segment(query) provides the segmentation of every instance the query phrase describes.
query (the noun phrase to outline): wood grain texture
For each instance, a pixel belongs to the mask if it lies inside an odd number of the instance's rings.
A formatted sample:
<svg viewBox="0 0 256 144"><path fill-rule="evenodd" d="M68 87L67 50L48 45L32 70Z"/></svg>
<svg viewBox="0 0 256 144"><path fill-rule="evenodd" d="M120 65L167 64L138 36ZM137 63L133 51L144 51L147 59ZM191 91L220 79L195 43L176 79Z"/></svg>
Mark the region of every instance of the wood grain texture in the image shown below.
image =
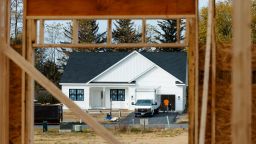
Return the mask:
<svg viewBox="0 0 256 144"><path fill-rule="evenodd" d="M27 15L30 16L93 16L91 15L101 16L106 15L104 16L131 15L139 15L137 16L144 15L195 15L195 0L27 0Z"/></svg>
<svg viewBox="0 0 256 144"><path fill-rule="evenodd" d="M194 131L195 127L195 75L195 68L196 44L196 38L195 40L196 34L195 36L196 32L195 30L196 23L195 19L189 19L187 22L187 28L189 28L190 29L189 34L189 45L188 58L189 76L189 89L188 94L189 108L188 106L189 112L189 144L193 144L195 140L195 135Z"/></svg>
<svg viewBox="0 0 256 144"><path fill-rule="evenodd" d="M200 123L199 140L199 144L205 144L206 127L206 123L210 121L207 121L208 98L209 92L209 86L210 68L211 49L212 47L212 39L213 15L213 5L212 1L214 0L211 0L209 3L208 9L208 13L207 32L206 47L205 54L204 73L203 87L202 102L201 114Z"/></svg>
<svg viewBox="0 0 256 144"><path fill-rule="evenodd" d="M109 142L109 143L118 144L120 143L110 132L96 121L96 120L86 113L85 113L71 100L62 93L60 89L37 70L34 66L29 63L21 56L10 47L8 48L3 50L3 53L7 56L26 72L29 76L35 80L41 85L54 96L61 102L64 104L72 111L78 116L80 116L83 121L87 124L100 136Z"/></svg>
<svg viewBox="0 0 256 144"><path fill-rule="evenodd" d="M216 143L215 139L216 141L216 30L215 32L216 17L215 12L216 14L215 4L215 0L212 0L213 10L213 18L212 35L212 46L211 63L211 126L212 124L211 131L212 129L211 136L211 144L215 144Z"/></svg>
<svg viewBox="0 0 256 144"><path fill-rule="evenodd" d="M16 143L18 144L22 142L22 94L21 96L22 90L22 73L21 69L15 64L16 63L10 62L10 67L9 65L10 71L10 84L9 96L10 94L9 100L10 104L9 105L9 127L10 131L9 134L10 143ZM14 49L19 53L21 53L21 50L23 49L17 48Z"/></svg>
<svg viewBox="0 0 256 144"><path fill-rule="evenodd" d="M8 20L7 15L7 7L8 1L6 0L0 0L0 79L1 77L0 84L0 142L1 144L5 144L9 143L9 61L7 57L2 53L4 49L8 48L7 47L7 35L8 37L7 30L7 24Z"/></svg>
<svg viewBox="0 0 256 144"><path fill-rule="evenodd" d="M252 87L251 80L252 80L251 73L251 17L250 11L251 7L251 0L234 0L233 3L233 36L232 69L232 111L232 144L251 144L251 133L252 101L251 92Z"/></svg>

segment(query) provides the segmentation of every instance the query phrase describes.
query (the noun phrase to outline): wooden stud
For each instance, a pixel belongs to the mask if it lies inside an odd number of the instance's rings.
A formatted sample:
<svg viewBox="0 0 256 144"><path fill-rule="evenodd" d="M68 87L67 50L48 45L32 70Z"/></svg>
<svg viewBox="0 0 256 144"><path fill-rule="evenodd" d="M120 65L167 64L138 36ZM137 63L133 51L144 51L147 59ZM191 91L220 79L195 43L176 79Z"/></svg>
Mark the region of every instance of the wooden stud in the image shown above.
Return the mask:
<svg viewBox="0 0 256 144"><path fill-rule="evenodd" d="M63 20L84 19L92 19L90 20L99 19L103 20L114 19L130 19L139 20L144 18L147 19L168 19L185 18L183 19L191 18L195 18L195 15L184 15L178 14L176 15L139 15L135 16L131 15L130 16L120 15L110 16L112 15L104 16L99 15L87 16L26 16L26 19L35 19L54 20Z"/></svg>
<svg viewBox="0 0 256 144"><path fill-rule="evenodd" d="M108 33L107 38L107 43L108 45L112 44L112 19L108 19L108 22L107 35Z"/></svg>
<svg viewBox="0 0 256 144"><path fill-rule="evenodd" d="M8 17L7 19L8 14L7 11L8 7L7 4L8 4L7 0L0 0L0 79L1 77L0 84L0 142L1 144L5 144L9 143L9 61L7 57L2 53L7 46L8 38L7 39L8 32L7 27Z"/></svg>
<svg viewBox="0 0 256 144"><path fill-rule="evenodd" d="M190 36L188 40L189 45L188 54L188 59L189 77L188 75L189 81L189 89L188 93L189 109L189 144L193 144L194 138L195 119L195 115L193 114L195 113L194 108L195 103L194 99L195 95L195 51L196 47L195 42L196 44L195 33L195 23L196 23L195 19L186 19L187 23L185 24L189 25L187 27L191 28L191 32L190 30L189 33Z"/></svg>
<svg viewBox="0 0 256 144"><path fill-rule="evenodd" d="M45 24L45 21L42 19L40 19L40 29L39 38L39 42L40 44L44 44L44 32L45 26L44 28Z"/></svg>
<svg viewBox="0 0 256 144"><path fill-rule="evenodd" d="M181 19L176 19L177 23L176 29L177 27L176 38L177 39L176 43L180 43L180 23Z"/></svg>
<svg viewBox="0 0 256 144"><path fill-rule="evenodd" d="M194 81L195 85L195 96L193 100L194 100L194 133L194 144L198 144L199 134L199 101L199 19L198 0L196 0L196 14L195 23L195 27L194 27L196 32L195 33L195 66L195 77Z"/></svg>
<svg viewBox="0 0 256 144"><path fill-rule="evenodd" d="M26 85L26 75L24 70L22 70L22 80L21 93L22 97L21 106L22 106L21 111L22 114L21 115L22 120L21 129L22 144L27 144L26 141L27 140L26 135L27 137L26 130ZM26 56L27 36L27 22L26 18L27 14L27 0L23 0L23 23L22 40L22 52L21 56L25 58ZM40 38L41 36L41 20L40 22ZM43 40L39 39L39 43L43 42L41 41Z"/></svg>
<svg viewBox="0 0 256 144"><path fill-rule="evenodd" d="M73 21L73 25L72 38L72 43L74 44L78 44L79 40L78 36L79 22L78 20L74 19Z"/></svg>
<svg viewBox="0 0 256 144"><path fill-rule="evenodd" d="M25 108L25 120L26 118L25 127L25 143L33 143L33 138L34 132L33 134L34 128L33 130L34 126L34 80L28 75L26 75L25 95L25 99L26 103ZM33 20L28 20L27 25L27 42L26 53L26 57L27 61L33 64L34 59L33 54L34 56L34 52L32 46L33 41L32 34L33 36L33 31L32 29L34 24L35 24Z"/></svg>
<svg viewBox="0 0 256 144"><path fill-rule="evenodd" d="M215 104L216 100L216 40L215 23L215 0L212 0L213 10L213 17L212 34L212 52L211 59L212 63L211 64L212 68L211 82L212 80L211 87L211 120L211 143L214 144L216 143L216 102Z"/></svg>
<svg viewBox="0 0 256 144"><path fill-rule="evenodd" d="M49 80L42 74L32 65L16 52L10 46L6 49L3 49L3 53L9 58L22 68L29 76L35 80L56 98L61 102L64 104L73 112L79 117L95 131L96 133L109 142L115 144L119 144L120 142L105 128L96 121L93 117L81 110L79 106L78 106L64 94L61 91L58 87Z"/></svg>
<svg viewBox="0 0 256 144"><path fill-rule="evenodd" d="M142 43L146 43L146 34L147 36L146 31L146 19L142 19Z"/></svg>
<svg viewBox="0 0 256 144"><path fill-rule="evenodd" d="M232 105L232 144L251 144L251 140L252 114L252 86L251 82L252 79L251 74L252 72L251 65L251 16L250 12L251 8L251 0L234 0L233 3L233 42L232 65L232 98L233 96Z"/></svg>
<svg viewBox="0 0 256 144"><path fill-rule="evenodd" d="M123 44L46 44L42 45L38 44L33 44L33 47L36 48L55 48L59 47L68 48L95 48L99 47L112 48L132 48L149 47L154 47L171 48L169 47L182 48L186 47L189 45L181 44L172 43L168 43L154 44L156 43L151 44L147 43L143 44L139 43L127 43Z"/></svg>
<svg viewBox="0 0 256 144"><path fill-rule="evenodd" d="M204 74L203 88L202 101L201 117L200 122L200 131L199 140L199 144L205 144L205 134L206 130L207 114L208 95L209 83L210 65L211 48L212 42L212 38L213 14L213 5L212 0L209 2L208 11L208 16L207 33L207 38L205 54Z"/></svg>

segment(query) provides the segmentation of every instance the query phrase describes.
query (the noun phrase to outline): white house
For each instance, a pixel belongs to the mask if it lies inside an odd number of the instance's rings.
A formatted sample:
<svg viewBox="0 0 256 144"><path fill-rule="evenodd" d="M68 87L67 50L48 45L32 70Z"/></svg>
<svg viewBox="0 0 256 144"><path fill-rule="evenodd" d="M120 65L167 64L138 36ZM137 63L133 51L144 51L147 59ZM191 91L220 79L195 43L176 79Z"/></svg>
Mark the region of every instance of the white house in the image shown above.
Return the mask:
<svg viewBox="0 0 256 144"><path fill-rule="evenodd" d="M185 109L186 101L187 77L187 57L186 52L146 52L140 53L136 51L129 53L116 52L94 53L95 52L87 53L73 53L69 59L60 83L63 93L83 109L126 109L133 110L134 108L131 102L135 102L138 97L150 97L153 93L161 98L161 105L166 97L168 98L171 104L171 109L180 112ZM64 110L68 108L64 106Z"/></svg>

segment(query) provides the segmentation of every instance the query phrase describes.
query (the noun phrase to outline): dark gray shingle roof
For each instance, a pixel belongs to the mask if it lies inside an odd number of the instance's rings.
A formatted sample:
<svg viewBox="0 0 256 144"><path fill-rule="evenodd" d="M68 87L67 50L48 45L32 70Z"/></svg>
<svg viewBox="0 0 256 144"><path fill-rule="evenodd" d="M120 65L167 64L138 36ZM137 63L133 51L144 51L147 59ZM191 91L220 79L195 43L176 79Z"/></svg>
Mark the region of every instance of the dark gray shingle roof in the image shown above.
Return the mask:
<svg viewBox="0 0 256 144"><path fill-rule="evenodd" d="M84 52L74 52L76 53L72 53L67 63L67 65L65 69L60 83L86 83L119 61L129 54L130 53L120 52L112 52L96 53L92 52L88 53ZM187 56L185 52L142 52L144 53L140 53L156 64L185 83L186 81L186 72L187 60Z"/></svg>

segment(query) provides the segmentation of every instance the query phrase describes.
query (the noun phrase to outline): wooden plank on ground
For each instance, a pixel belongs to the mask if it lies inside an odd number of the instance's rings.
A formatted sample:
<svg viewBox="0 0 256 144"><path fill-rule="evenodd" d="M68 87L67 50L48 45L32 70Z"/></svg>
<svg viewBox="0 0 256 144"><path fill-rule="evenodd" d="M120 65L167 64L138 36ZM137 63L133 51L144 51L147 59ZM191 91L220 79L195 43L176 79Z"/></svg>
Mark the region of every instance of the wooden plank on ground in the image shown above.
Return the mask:
<svg viewBox="0 0 256 144"><path fill-rule="evenodd" d="M167 0L27 0L27 15L30 16L94 16L108 16L137 15L137 16L146 15L193 15L195 14L195 0L171 0L173 1Z"/></svg>
<svg viewBox="0 0 256 144"><path fill-rule="evenodd" d="M251 7L251 0L234 0L233 3L233 42L232 65L232 94L233 98L232 115L232 144L251 144L251 134L252 102L251 92L252 87L251 80L252 80L251 75L251 32L251 17L250 13Z"/></svg>
<svg viewBox="0 0 256 144"><path fill-rule="evenodd" d="M87 124L100 136L109 142L109 143L118 144L120 143L110 132L96 121L93 117L81 110L79 106L78 106L64 94L62 93L60 89L37 70L34 66L29 63L21 56L10 47L7 47L9 48L3 50L4 54L18 65L30 76L35 80L56 98L62 103L64 104L79 117Z"/></svg>

